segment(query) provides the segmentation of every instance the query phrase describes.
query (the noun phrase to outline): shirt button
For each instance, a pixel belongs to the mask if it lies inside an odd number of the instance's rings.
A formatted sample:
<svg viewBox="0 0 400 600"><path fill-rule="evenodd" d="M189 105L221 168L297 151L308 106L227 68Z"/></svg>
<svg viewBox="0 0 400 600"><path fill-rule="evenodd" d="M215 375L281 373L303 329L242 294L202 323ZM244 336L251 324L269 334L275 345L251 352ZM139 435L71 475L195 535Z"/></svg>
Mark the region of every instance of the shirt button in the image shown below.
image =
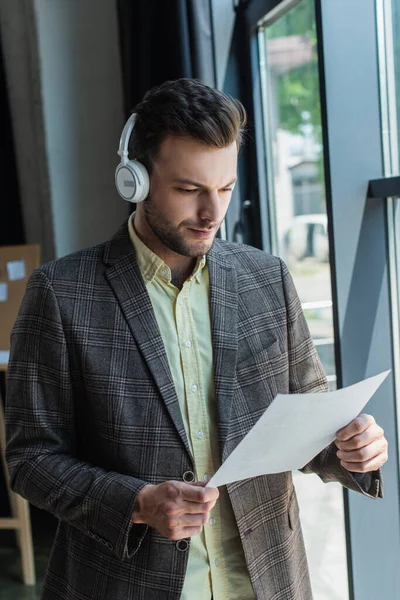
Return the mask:
<svg viewBox="0 0 400 600"><path fill-rule="evenodd" d="M145 277L147 280L150 280L151 277L150 274L146 274Z"/></svg>
<svg viewBox="0 0 400 600"><path fill-rule="evenodd" d="M188 339L188 341L186 341L185 345L187 346L185 347L189 347L187 348L191 347L191 343Z"/></svg>
<svg viewBox="0 0 400 600"><path fill-rule="evenodd" d="M203 480L207 482L211 479L210 478L209 474L204 474L203 479Z"/></svg>
<svg viewBox="0 0 400 600"><path fill-rule="evenodd" d="M164 267L161 271L162 275L165 276L167 275L167 271Z"/></svg>
<svg viewBox="0 0 400 600"><path fill-rule="evenodd" d="M198 431L197 436L198 439L203 439L204 435L205 434L201 431Z"/></svg>
<svg viewBox="0 0 400 600"><path fill-rule="evenodd" d="M183 304L183 299L181 298L178 299L178 304L181 305Z"/></svg>
<svg viewBox="0 0 400 600"><path fill-rule="evenodd" d="M196 392L198 388L197 389L197 385L193 384L191 388L192 392Z"/></svg>
<svg viewBox="0 0 400 600"><path fill-rule="evenodd" d="M209 520L209 524L212 526L214 525L216 521L215 522L215 518L211 517Z"/></svg>
<svg viewBox="0 0 400 600"><path fill-rule="evenodd" d="M220 561L219 558L216 558L215 561L215 565L218 567L220 565Z"/></svg>

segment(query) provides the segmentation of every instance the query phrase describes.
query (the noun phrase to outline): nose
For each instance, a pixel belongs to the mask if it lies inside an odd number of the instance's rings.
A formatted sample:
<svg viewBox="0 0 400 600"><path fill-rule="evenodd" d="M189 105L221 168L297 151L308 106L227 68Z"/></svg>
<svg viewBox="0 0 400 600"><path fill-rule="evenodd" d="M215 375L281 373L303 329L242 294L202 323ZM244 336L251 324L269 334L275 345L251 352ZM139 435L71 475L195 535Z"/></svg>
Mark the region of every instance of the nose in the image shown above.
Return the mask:
<svg viewBox="0 0 400 600"><path fill-rule="evenodd" d="M218 223L222 218L222 208L220 199L219 195L217 191L211 191L206 194L204 194L202 200L199 212L199 218L204 221L214 224Z"/></svg>

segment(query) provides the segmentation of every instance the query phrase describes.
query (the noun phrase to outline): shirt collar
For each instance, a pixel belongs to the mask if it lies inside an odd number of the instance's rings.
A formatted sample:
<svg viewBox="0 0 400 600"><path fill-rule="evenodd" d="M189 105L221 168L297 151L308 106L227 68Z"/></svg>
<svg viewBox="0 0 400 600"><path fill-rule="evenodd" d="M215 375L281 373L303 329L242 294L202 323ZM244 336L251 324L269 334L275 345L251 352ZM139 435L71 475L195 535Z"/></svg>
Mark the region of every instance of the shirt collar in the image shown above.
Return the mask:
<svg viewBox="0 0 400 600"><path fill-rule="evenodd" d="M202 282L201 281L202 272L206 264L206 255L201 256L203 257L198 257L195 268L191 276L192 277L194 277L197 282L198 283Z"/></svg>
<svg viewBox="0 0 400 600"><path fill-rule="evenodd" d="M171 281L171 271L164 261L144 244L137 234L133 223L135 215L135 211L130 217L128 221L128 229L131 242L135 250L138 264L140 270L143 278L146 284L151 284L158 275ZM198 258L194 269L188 280L194 279L197 283L201 282L202 271L206 264L206 254Z"/></svg>

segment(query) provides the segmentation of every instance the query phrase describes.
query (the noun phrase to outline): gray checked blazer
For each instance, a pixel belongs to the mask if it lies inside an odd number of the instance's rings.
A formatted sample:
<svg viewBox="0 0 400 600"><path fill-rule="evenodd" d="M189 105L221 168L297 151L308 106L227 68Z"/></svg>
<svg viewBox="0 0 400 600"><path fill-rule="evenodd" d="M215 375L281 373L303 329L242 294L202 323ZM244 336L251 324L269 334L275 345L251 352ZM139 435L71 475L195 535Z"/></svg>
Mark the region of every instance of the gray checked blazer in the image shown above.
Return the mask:
<svg viewBox="0 0 400 600"><path fill-rule="evenodd" d="M145 484L182 479L185 472L195 471L164 346L152 306L140 273L126 224L108 241L41 266L32 275L13 331L6 397L7 460L13 490L60 519L44 583L43 600L179 600L185 575L190 540L171 541L145 525L129 525L136 496ZM278 393L323 392L328 388L290 276L283 261L254 248L217 240L209 253L210 297L219 443L223 461L231 453ZM236 519L254 592L258 600L308 600L312 597L299 518L298 506L290 472L244 480L227 486ZM333 447L328 447L303 470L317 473L325 482L334 481L371 497L382 495L380 473L374 474L371 485L365 491L339 463Z"/></svg>

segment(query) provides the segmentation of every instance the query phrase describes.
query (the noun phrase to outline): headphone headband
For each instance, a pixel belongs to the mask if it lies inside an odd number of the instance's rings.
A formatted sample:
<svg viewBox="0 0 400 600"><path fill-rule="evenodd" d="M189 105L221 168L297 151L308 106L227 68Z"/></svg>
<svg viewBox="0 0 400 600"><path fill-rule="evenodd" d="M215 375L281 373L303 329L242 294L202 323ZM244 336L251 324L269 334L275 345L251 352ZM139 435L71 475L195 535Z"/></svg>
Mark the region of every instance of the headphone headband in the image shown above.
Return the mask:
<svg viewBox="0 0 400 600"><path fill-rule="evenodd" d="M118 153L121 157L121 163L125 165L128 160L128 146L131 134L135 124L136 120L136 113L133 113L128 120L125 125L121 135Z"/></svg>

